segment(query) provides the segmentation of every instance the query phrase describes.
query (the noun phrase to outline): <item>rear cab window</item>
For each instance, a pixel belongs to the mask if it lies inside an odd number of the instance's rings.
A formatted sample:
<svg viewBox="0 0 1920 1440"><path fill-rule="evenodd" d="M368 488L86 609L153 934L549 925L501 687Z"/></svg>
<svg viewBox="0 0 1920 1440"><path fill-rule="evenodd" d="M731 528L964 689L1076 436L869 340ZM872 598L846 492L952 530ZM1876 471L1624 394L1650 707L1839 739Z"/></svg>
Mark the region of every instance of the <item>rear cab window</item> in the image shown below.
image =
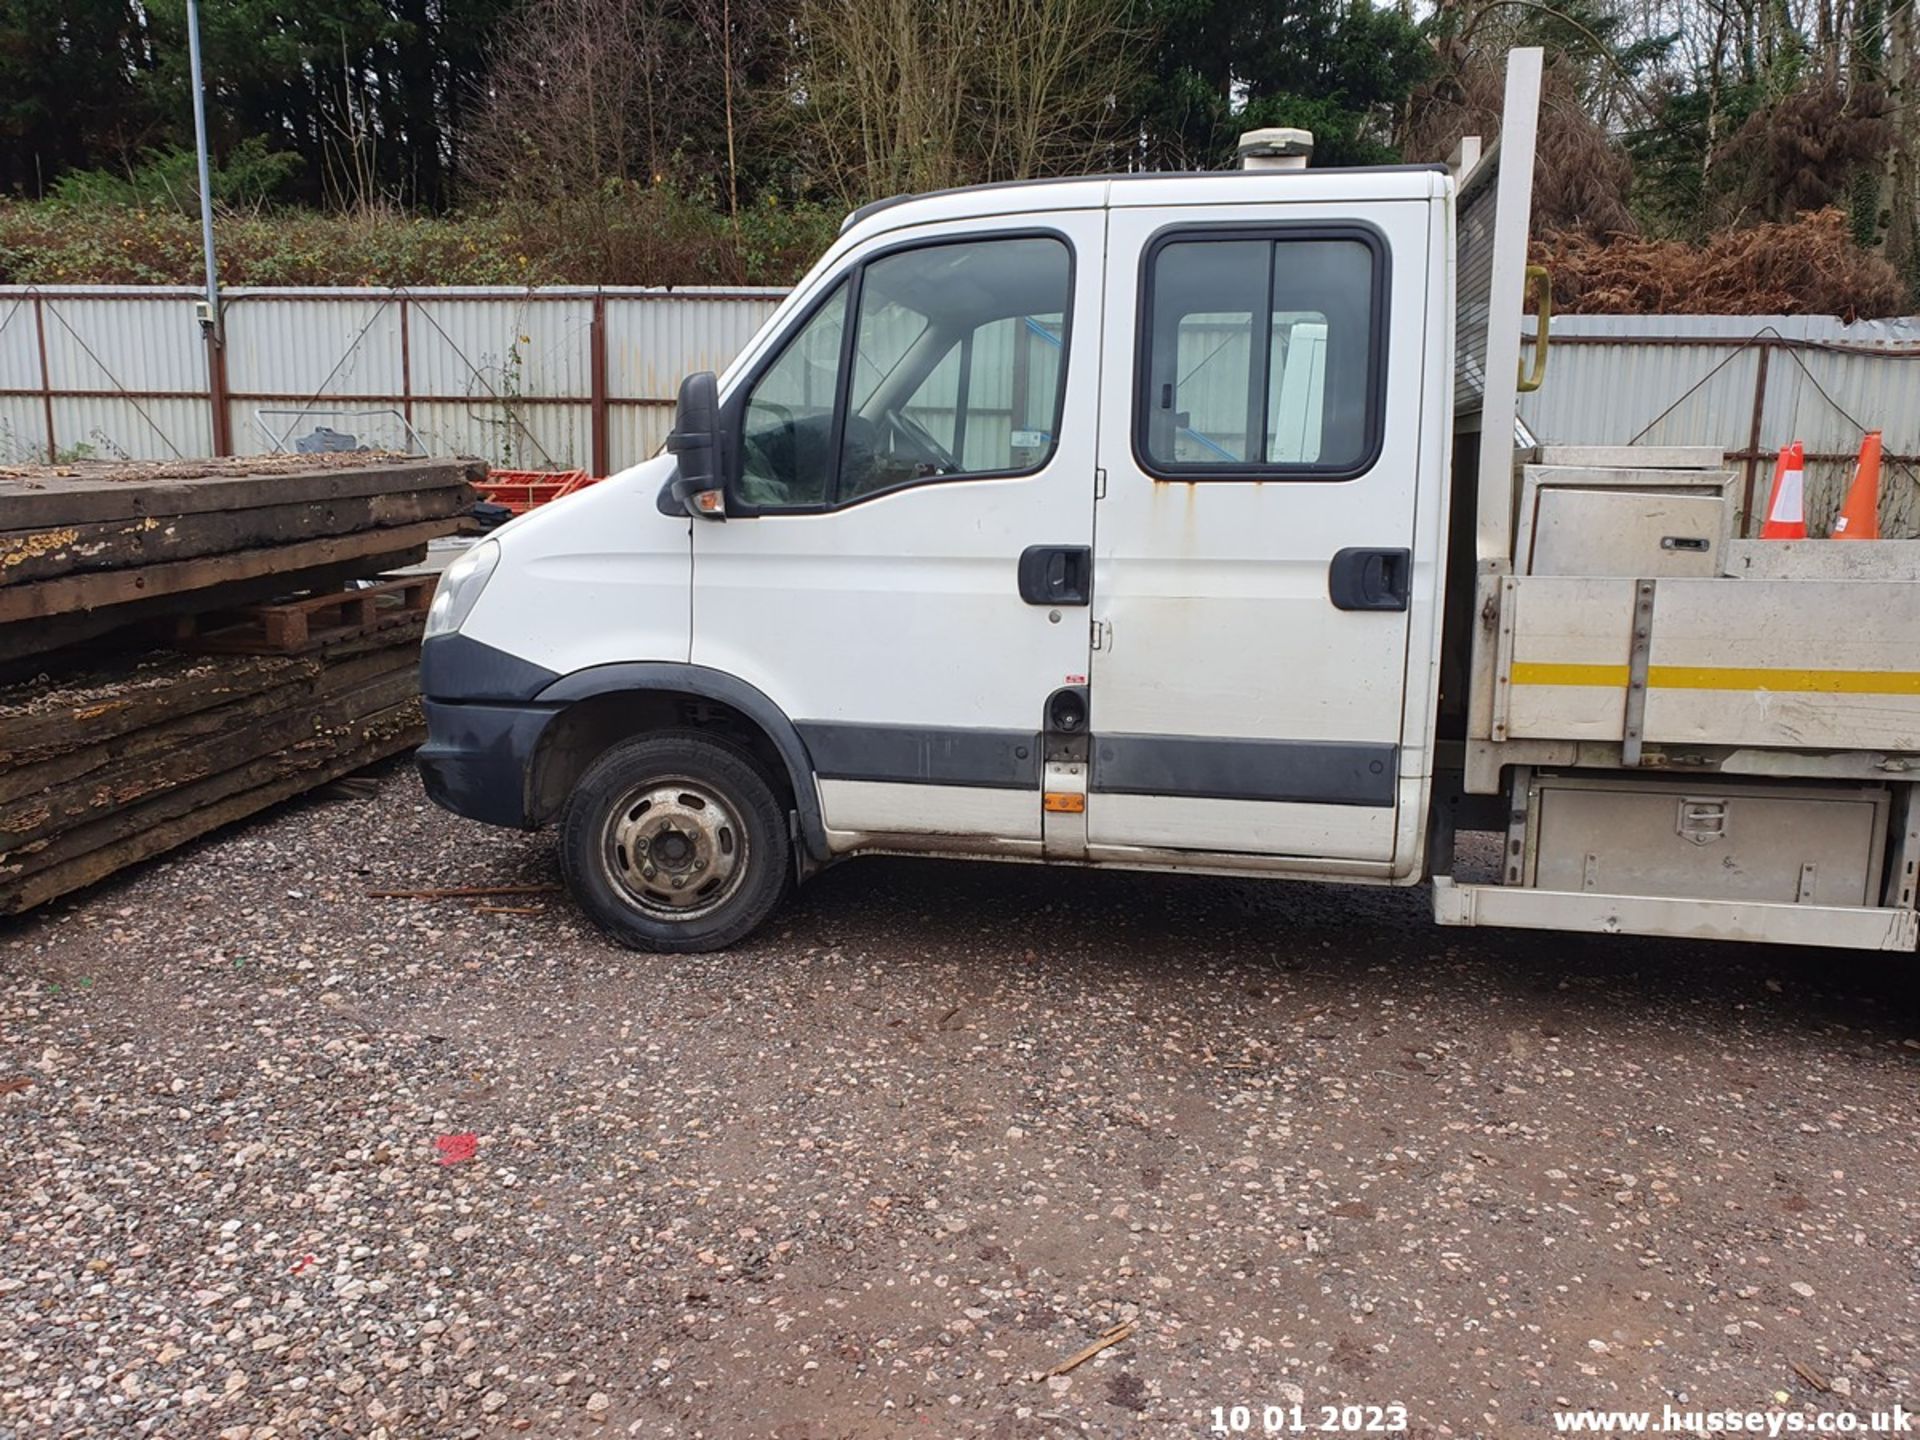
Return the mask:
<svg viewBox="0 0 1920 1440"><path fill-rule="evenodd" d="M1367 470L1380 449L1387 266L1385 245L1371 228L1356 226L1273 227L1170 231L1154 239L1144 256L1135 434L1136 455L1147 474L1168 479L1346 479Z"/></svg>

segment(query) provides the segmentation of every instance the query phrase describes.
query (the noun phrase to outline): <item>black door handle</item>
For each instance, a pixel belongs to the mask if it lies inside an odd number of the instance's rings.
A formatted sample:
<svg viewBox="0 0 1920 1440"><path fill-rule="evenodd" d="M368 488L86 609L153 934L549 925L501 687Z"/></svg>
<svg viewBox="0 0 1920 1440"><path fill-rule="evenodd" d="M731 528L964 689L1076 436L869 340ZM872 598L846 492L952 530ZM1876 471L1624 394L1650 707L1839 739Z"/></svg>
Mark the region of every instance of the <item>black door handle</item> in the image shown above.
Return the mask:
<svg viewBox="0 0 1920 1440"><path fill-rule="evenodd" d="M1021 598L1029 604L1081 606L1090 604L1092 570L1090 546L1032 546L1023 551L1018 563L1018 587Z"/></svg>
<svg viewBox="0 0 1920 1440"><path fill-rule="evenodd" d="M1354 548L1340 549L1330 563L1328 579L1330 599L1335 608L1358 611L1405 611L1409 608L1411 560L1409 550L1404 548Z"/></svg>

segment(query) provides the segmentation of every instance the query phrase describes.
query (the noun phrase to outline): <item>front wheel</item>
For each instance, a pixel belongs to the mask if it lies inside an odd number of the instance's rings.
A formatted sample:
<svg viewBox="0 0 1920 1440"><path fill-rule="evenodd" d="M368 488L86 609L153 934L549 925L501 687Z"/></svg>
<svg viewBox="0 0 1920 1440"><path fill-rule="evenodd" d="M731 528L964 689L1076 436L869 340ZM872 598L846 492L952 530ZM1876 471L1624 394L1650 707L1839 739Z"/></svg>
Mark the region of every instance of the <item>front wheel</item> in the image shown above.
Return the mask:
<svg viewBox="0 0 1920 1440"><path fill-rule="evenodd" d="M562 872L576 901L612 938L632 948L675 954L722 950L755 929L779 902L790 874L790 846L781 806L765 776L747 755L733 746L692 734L666 733L627 741L606 751L586 771L567 802L559 830Z"/></svg>

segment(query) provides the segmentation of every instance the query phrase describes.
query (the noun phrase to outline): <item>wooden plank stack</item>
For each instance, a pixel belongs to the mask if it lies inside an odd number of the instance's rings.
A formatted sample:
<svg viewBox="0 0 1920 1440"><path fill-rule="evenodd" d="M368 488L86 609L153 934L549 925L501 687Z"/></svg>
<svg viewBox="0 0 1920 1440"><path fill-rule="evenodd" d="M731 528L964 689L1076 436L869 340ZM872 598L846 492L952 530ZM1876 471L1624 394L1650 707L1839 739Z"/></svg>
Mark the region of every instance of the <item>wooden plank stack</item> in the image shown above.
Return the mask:
<svg viewBox="0 0 1920 1440"><path fill-rule="evenodd" d="M434 578L414 576L346 589L342 585L420 557L430 536L451 533L472 498L469 463L303 456L187 467L118 467L110 473L0 472L0 662L8 672L0 686L0 916L20 912L418 743L424 737L417 692L418 646Z"/></svg>
<svg viewBox="0 0 1920 1440"><path fill-rule="evenodd" d="M337 587L346 580L414 563L423 556L428 539L454 531L457 516L474 502L471 482L485 474L477 462L347 455L282 456L158 465L93 465L0 471L0 657L16 657L65 647L136 622L273 599L296 590Z"/></svg>

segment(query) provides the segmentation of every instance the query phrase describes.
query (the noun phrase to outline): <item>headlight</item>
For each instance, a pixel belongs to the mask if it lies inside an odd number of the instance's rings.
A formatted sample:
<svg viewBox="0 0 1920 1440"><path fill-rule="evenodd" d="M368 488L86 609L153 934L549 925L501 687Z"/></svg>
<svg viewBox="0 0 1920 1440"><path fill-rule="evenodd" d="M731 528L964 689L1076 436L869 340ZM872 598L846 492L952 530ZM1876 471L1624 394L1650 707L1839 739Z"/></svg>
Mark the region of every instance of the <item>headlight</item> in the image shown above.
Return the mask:
<svg viewBox="0 0 1920 1440"><path fill-rule="evenodd" d="M426 621L424 634L427 638L458 631L470 613L497 566L501 549L495 540L487 540L471 548L450 564L441 576Z"/></svg>

